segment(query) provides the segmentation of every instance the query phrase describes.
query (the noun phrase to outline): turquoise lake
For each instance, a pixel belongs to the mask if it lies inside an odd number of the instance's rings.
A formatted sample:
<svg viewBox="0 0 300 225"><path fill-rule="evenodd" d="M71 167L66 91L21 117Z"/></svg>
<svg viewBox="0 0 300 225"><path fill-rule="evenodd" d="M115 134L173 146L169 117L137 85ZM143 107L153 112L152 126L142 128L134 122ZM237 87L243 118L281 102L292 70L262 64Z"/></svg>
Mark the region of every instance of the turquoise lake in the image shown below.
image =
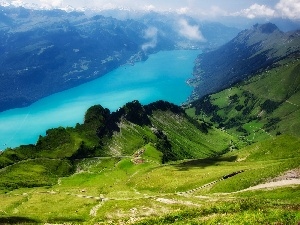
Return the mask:
<svg viewBox="0 0 300 225"><path fill-rule="evenodd" d="M186 80L192 76L192 72L195 60L200 51L190 50L176 50L159 52L150 56L145 62L138 62L134 66L128 65L124 65L109 73L95 80L65 91L51 95L36 102L28 107L9 110L4 112L0 113L0 150L9 147L15 147L24 144L35 144L40 134L44 136L47 129L62 126L73 126L77 123L82 123L85 112L92 105L99 104L114 111L129 101L138 100L144 105L157 100L165 100L177 104L183 103L192 92L192 88L186 84Z"/></svg>

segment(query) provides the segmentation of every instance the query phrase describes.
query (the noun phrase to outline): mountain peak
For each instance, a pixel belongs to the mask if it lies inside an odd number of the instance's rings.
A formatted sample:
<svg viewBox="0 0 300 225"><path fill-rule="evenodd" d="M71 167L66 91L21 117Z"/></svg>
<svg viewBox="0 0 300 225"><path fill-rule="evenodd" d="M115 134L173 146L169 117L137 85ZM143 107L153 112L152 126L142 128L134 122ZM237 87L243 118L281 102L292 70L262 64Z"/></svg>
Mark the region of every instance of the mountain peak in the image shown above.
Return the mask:
<svg viewBox="0 0 300 225"><path fill-rule="evenodd" d="M254 29L263 33L269 34L272 33L277 30L278 32L279 30L279 29L275 24L268 22L270 23L260 24L255 24L253 27Z"/></svg>

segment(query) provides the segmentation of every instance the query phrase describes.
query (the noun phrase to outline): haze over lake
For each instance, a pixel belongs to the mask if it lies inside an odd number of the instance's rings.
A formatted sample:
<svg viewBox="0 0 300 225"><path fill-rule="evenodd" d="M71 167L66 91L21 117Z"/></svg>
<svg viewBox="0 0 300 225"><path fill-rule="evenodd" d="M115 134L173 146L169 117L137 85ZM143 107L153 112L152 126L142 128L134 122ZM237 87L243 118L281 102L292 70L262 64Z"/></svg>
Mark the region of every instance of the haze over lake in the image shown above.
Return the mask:
<svg viewBox="0 0 300 225"><path fill-rule="evenodd" d="M91 82L79 86L50 96L42 99L28 107L24 108L10 110L0 113L0 149L4 149L8 147L15 147L24 144L35 144L39 135L45 135L46 129L62 126L73 126L77 123L82 123L85 111L92 105L99 104L114 111L126 103L133 100L139 100L143 105L158 100L165 100L177 104L184 102L191 93L192 88L186 84L186 80L191 77L195 59L200 52L193 50L178 50L176 51L164 51L152 55L144 62L137 63L133 66L129 65L125 65Z"/></svg>

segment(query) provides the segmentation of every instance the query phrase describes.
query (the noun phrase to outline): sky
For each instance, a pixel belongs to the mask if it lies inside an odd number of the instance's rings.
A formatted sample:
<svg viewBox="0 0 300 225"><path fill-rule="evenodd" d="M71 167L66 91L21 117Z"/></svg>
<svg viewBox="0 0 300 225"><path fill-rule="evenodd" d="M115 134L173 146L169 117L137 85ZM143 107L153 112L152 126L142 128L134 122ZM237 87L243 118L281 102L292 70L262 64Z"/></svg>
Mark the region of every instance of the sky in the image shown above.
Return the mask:
<svg viewBox="0 0 300 225"><path fill-rule="evenodd" d="M280 18L285 18L293 20L300 21L300 0L208 0L210 1L204 0L109 0L111 1L103 0L0 0L0 5L6 5L23 6L29 8L34 8L53 9L51 8L84 10L89 9L98 10L117 9L138 10L161 11L159 12L170 11L205 18L228 17L243 17L248 19L267 18L265 19Z"/></svg>

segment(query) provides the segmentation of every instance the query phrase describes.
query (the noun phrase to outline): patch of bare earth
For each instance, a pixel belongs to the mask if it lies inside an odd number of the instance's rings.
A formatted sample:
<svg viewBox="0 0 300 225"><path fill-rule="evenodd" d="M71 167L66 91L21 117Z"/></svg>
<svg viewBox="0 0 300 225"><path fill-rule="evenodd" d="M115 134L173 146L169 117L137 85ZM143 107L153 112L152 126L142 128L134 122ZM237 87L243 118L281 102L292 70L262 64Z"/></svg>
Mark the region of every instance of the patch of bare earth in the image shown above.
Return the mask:
<svg viewBox="0 0 300 225"><path fill-rule="evenodd" d="M161 198L157 198L156 201L167 204L180 204L190 206L200 206L200 205L193 203L189 201L184 201L171 199Z"/></svg>
<svg viewBox="0 0 300 225"><path fill-rule="evenodd" d="M256 190L261 189L268 189L286 186L295 185L300 185L300 168L295 168L297 169L290 170L275 178L271 179L270 180L269 182L262 184L257 185L243 190L242 191Z"/></svg>

